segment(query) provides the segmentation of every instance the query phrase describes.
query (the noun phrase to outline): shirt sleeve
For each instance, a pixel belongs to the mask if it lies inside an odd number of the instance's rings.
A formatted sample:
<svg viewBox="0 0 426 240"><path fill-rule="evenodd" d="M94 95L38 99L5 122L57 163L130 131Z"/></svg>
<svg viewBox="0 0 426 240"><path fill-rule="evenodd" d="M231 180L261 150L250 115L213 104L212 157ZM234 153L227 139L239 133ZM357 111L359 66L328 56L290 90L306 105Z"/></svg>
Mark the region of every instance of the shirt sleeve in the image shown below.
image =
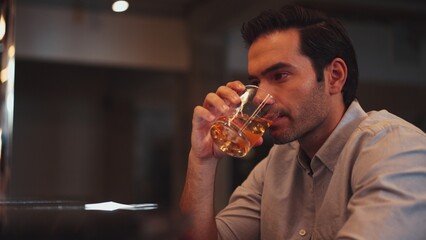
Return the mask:
<svg viewBox="0 0 426 240"><path fill-rule="evenodd" d="M362 147L359 153L358 158L353 168L351 181L353 193L348 204L349 217L338 233L337 239L377 239L396 240L405 239L416 240L425 239L426 233L426 135L421 130L400 126L392 126L391 128L375 129L368 129L360 140Z"/></svg>
<svg viewBox="0 0 426 240"><path fill-rule="evenodd" d="M229 203L216 217L216 221L219 237L219 239L224 239L228 240L235 239L260 239L260 207L262 194L264 174L267 163L267 159L264 159L255 167L241 186L237 187L231 196Z"/></svg>

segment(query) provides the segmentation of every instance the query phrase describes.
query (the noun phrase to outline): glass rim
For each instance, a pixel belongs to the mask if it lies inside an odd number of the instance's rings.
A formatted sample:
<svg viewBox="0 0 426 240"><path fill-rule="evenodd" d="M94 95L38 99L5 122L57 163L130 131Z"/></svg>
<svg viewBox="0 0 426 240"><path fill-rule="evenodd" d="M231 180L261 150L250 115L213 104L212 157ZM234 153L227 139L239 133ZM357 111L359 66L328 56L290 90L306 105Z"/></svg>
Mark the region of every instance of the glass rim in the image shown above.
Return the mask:
<svg viewBox="0 0 426 240"><path fill-rule="evenodd" d="M258 85L251 84L247 84L246 86L245 84L245 90L250 89L258 89L255 91L259 91L259 90L263 92L265 94L271 97L272 98L274 98L272 94L267 90L258 86Z"/></svg>

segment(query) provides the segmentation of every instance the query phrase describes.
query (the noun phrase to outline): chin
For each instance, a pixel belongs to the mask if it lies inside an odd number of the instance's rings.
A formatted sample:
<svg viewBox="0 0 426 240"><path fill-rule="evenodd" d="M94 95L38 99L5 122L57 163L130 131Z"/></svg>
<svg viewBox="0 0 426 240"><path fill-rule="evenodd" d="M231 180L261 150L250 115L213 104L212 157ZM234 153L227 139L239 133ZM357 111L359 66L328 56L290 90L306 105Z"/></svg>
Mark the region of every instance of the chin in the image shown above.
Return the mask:
<svg viewBox="0 0 426 240"><path fill-rule="evenodd" d="M270 135L273 143L276 144L285 144L289 142L286 136L286 134L281 132L275 131L276 132L271 132Z"/></svg>
<svg viewBox="0 0 426 240"><path fill-rule="evenodd" d="M270 136L274 144L286 144L295 140L296 140L296 138L292 136L292 134L285 131L274 130L276 131L270 131Z"/></svg>

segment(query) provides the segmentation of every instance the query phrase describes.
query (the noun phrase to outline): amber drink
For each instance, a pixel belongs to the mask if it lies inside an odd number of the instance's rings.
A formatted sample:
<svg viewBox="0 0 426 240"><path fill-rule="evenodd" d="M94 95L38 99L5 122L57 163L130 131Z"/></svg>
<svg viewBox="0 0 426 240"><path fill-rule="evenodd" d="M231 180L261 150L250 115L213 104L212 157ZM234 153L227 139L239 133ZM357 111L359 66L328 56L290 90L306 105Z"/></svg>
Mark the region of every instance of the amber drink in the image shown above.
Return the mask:
<svg viewBox="0 0 426 240"><path fill-rule="evenodd" d="M211 135L214 142L218 147L222 151L233 157L244 157L262 136L271 124L271 119L264 118L267 113L265 106L266 106L272 97L268 94L258 94L259 90L256 86L248 85L246 88L246 92L241 95L242 104L236 109L234 113L229 116L221 116L214 122L210 130ZM256 97L261 99L255 100L256 93L259 95ZM272 116L270 113L268 116Z"/></svg>

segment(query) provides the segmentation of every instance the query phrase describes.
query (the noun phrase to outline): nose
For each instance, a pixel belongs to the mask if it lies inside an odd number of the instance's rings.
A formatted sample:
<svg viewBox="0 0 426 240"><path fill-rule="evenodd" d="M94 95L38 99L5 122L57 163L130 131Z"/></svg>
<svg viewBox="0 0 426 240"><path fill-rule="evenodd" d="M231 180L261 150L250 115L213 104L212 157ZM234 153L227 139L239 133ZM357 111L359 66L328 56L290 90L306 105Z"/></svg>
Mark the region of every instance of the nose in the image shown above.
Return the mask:
<svg viewBox="0 0 426 240"><path fill-rule="evenodd" d="M271 88L272 90L272 87L269 82L265 81L259 81L258 85L257 83L258 91L258 92L260 96L259 98L264 99L268 95L266 94L272 95Z"/></svg>
<svg viewBox="0 0 426 240"><path fill-rule="evenodd" d="M262 89L258 89L255 96L254 97L253 101L257 106L262 105L272 105L275 101L271 94L267 92Z"/></svg>

